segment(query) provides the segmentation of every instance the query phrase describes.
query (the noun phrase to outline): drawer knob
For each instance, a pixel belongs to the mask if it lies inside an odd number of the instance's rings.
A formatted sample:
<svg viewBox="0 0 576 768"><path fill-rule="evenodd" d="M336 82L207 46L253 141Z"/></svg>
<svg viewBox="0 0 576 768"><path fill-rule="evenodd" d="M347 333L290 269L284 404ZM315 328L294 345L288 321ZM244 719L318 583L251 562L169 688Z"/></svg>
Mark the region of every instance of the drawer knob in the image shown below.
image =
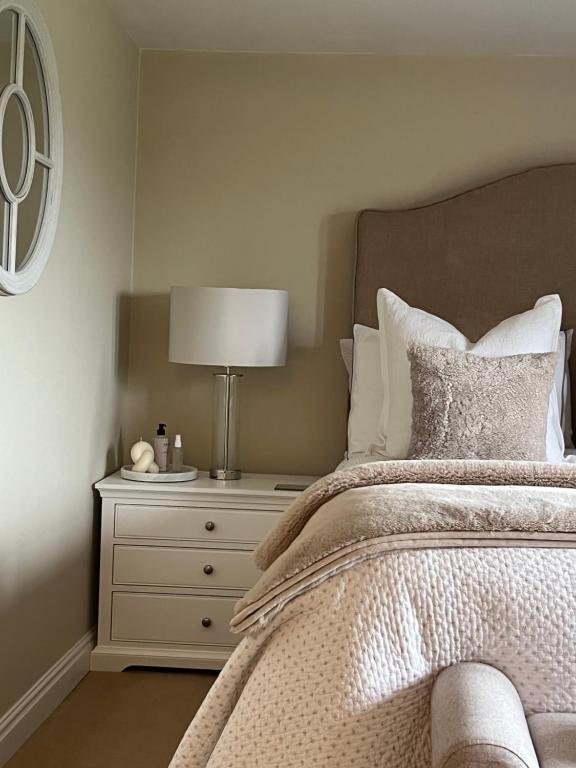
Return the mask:
<svg viewBox="0 0 576 768"><path fill-rule="evenodd" d="M212 622L212 620L208 617L204 617L201 622L203 627L207 628L211 626Z"/></svg>
<svg viewBox="0 0 576 768"><path fill-rule="evenodd" d="M205 524L205 529L209 531L213 531L215 528L215 523L212 521L207 521Z"/></svg>
<svg viewBox="0 0 576 768"><path fill-rule="evenodd" d="M209 575L213 573L213 566L209 564L206 564L203 568L203 572L207 575Z"/></svg>

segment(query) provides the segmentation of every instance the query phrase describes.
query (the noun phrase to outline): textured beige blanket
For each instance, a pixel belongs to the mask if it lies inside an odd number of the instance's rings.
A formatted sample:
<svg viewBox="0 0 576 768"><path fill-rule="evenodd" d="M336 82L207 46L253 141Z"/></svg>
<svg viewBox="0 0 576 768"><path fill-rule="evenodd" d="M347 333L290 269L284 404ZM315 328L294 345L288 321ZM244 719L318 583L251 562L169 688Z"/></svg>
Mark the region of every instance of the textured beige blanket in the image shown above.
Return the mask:
<svg viewBox="0 0 576 768"><path fill-rule="evenodd" d="M255 551L256 563L266 572L256 585L238 604L231 628L244 632L257 619L336 570L340 570L392 547L439 545L439 539L448 540L459 532L477 534L471 539L509 539L508 533L517 532L523 540L534 538L525 534L576 533L576 496L571 489L576 488L576 469L574 465L550 464L541 462L463 461L401 461L372 463L328 475L309 488L286 512L277 526Z"/></svg>
<svg viewBox="0 0 576 768"><path fill-rule="evenodd" d="M541 462L489 461L467 460L418 460L414 461L386 461L360 465L347 470L335 472L324 477L308 488L289 508L278 525L256 550L254 559L263 571L287 549L309 520L322 505L343 492L356 488L413 483L488 486L560 487L576 488L576 467L572 464L553 464ZM522 525L522 520L518 518L513 523Z"/></svg>
<svg viewBox="0 0 576 768"><path fill-rule="evenodd" d="M171 768L290 768L298 766L428 768L430 761L429 726L429 690L437 670L460 660L481 660L499 667L515 682L527 711L576 711L576 469L562 465L473 462L388 462L335 473L316 484L294 504L258 552L259 562L270 566L252 592L242 601L234 621L236 628L249 630L218 679L184 737Z"/></svg>

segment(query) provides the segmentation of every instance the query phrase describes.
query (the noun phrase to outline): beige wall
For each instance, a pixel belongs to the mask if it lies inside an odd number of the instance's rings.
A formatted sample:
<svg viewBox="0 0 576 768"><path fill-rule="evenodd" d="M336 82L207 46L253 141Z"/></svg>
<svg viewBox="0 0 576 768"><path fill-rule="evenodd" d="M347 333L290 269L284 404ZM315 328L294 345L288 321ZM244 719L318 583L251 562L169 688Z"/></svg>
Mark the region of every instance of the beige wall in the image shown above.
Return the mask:
<svg viewBox="0 0 576 768"><path fill-rule="evenodd" d="M291 356L285 370L245 370L243 413L243 465L246 470L326 472L339 460L344 449L347 391L336 340L349 332L354 213L366 206L407 206L533 165L576 159L576 60L526 59L438 59L323 56L274 56L145 52L142 64L133 304L129 379L128 436L151 435L155 421L166 420L172 431L183 431L187 460L206 468L209 463L210 407L210 370L167 363L167 292L173 283L287 288L290 293Z"/></svg>
<svg viewBox="0 0 576 768"><path fill-rule="evenodd" d="M91 484L118 463L120 436L120 402L126 370L127 313L125 308L131 281L131 244L138 63L138 52L119 29L103 0L38 0L53 37L59 71L63 105L65 158L61 214L53 252L41 281L28 295L0 299L0 715L95 623L97 518Z"/></svg>

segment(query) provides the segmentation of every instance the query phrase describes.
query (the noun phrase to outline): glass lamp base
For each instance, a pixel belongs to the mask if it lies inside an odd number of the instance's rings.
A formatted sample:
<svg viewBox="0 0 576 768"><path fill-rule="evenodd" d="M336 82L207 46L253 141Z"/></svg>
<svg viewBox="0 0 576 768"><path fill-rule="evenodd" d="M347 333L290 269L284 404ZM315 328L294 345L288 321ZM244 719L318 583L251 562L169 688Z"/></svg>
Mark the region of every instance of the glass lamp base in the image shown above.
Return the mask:
<svg viewBox="0 0 576 768"><path fill-rule="evenodd" d="M238 407L240 374L230 374L230 370L226 368L226 374L214 374L214 406L213 441L210 477L219 480L237 480L242 476L239 468L238 445L239 430L238 423L239 408Z"/></svg>
<svg viewBox="0 0 576 768"><path fill-rule="evenodd" d="M241 470L230 470L214 468L210 470L210 477L214 479L223 480L235 480L240 479L241 475Z"/></svg>

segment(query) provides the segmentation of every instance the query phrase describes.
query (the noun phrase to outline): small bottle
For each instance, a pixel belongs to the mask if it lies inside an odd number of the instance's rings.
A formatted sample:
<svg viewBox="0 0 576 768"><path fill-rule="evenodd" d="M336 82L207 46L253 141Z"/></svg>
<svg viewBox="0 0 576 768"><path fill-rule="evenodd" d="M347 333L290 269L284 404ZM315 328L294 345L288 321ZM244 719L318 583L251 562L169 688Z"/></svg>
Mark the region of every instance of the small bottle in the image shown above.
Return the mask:
<svg viewBox="0 0 576 768"><path fill-rule="evenodd" d="M177 434L174 439L174 445L172 449L172 456L171 467L172 471L180 471L183 466L183 456L182 439L180 434Z"/></svg>
<svg viewBox="0 0 576 768"><path fill-rule="evenodd" d="M154 453L154 459L159 468L159 472L164 472L167 470L168 462L169 440L166 434L166 424L160 423L157 430L156 436L153 441Z"/></svg>

